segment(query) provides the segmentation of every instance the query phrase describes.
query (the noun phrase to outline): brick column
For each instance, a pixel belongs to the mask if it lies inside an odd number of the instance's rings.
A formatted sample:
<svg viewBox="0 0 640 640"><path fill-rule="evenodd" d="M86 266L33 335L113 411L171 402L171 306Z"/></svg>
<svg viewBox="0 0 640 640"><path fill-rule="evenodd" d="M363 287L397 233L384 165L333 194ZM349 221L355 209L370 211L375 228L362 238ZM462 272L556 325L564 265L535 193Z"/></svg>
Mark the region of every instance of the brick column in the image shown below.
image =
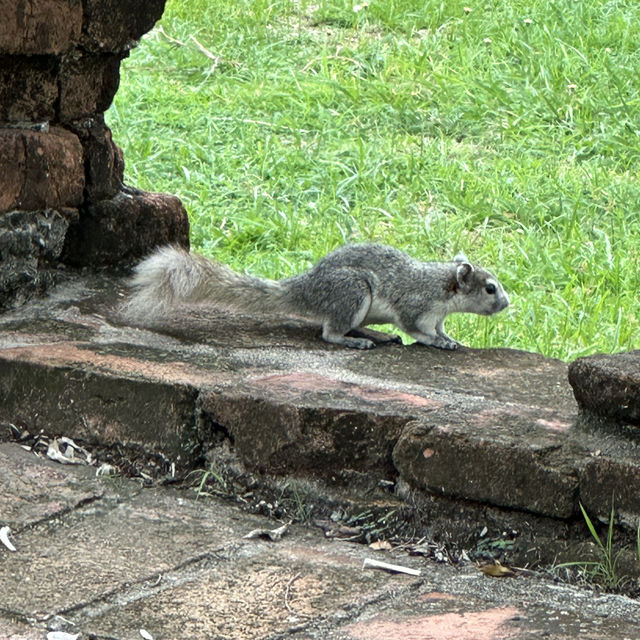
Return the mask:
<svg viewBox="0 0 640 640"><path fill-rule="evenodd" d="M103 116L118 88L120 62L161 16L166 0L32 0L27 2L0 0L0 203L0 310L18 304L51 284L60 265L93 266L129 264L159 244L174 242L188 247L188 223L185 210L176 196L146 193L123 184L124 164L121 149L114 143Z"/></svg>

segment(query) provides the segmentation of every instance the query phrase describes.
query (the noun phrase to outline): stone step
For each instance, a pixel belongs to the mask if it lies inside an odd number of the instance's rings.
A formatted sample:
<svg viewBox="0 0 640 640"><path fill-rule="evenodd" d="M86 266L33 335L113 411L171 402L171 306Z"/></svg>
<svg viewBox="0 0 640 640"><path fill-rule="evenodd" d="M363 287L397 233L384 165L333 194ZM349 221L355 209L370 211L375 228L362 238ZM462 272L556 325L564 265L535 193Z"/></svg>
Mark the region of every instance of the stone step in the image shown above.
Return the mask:
<svg viewBox="0 0 640 640"><path fill-rule="evenodd" d="M142 445L170 456L183 469L190 469L203 451L216 449L223 438L239 464L257 477L305 479L321 483L333 497L365 503L389 499L401 502L405 509L416 499L429 511L416 516L423 527L444 503L448 514L458 504L470 523L486 510L504 517L494 521L522 526L533 517L532 536L551 522L564 531L568 523L580 522L579 501L596 517L607 520L613 496L620 521L632 527L640 515L640 452L628 436L583 429L567 377L567 364L535 354L507 349L442 351L418 345L388 345L365 353L322 343L318 329L304 322L269 318L253 318L205 307L180 310L140 329L122 324L116 309L124 294L123 281L105 276L76 276L59 286L50 296L0 317L0 420L88 441Z"/></svg>
<svg viewBox="0 0 640 640"><path fill-rule="evenodd" d="M640 426L640 350L621 354L598 354L578 359L569 366L569 380L574 392L575 398L588 417L601 418L612 423Z"/></svg>

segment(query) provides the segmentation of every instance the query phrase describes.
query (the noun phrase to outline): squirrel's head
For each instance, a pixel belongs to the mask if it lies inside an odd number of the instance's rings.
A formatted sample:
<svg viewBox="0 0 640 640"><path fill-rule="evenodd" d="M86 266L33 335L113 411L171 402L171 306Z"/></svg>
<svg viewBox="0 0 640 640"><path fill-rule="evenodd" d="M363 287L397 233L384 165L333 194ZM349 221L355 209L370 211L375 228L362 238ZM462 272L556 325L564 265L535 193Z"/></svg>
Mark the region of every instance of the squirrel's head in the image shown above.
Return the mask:
<svg viewBox="0 0 640 640"><path fill-rule="evenodd" d="M456 268L455 275L456 295L459 310L484 315L489 315L500 312L511 303L508 295L496 277L486 270L471 264L464 255L460 254L453 259Z"/></svg>

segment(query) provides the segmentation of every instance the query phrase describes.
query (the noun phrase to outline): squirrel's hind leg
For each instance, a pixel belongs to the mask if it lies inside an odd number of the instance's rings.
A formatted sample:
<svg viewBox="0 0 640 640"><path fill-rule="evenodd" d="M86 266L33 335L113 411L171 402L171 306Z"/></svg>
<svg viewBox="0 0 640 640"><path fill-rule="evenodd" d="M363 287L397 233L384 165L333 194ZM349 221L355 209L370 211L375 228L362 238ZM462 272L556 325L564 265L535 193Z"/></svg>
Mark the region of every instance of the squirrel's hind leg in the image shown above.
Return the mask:
<svg viewBox="0 0 640 640"><path fill-rule="evenodd" d="M313 277L309 276L306 289L307 298L312 300L311 314L322 322L322 338L327 342L357 349L373 349L377 344L369 336L359 335L346 335L353 330L357 330L364 321L371 306L372 297L370 284L353 268L341 268L343 269L319 270L313 271Z"/></svg>
<svg viewBox="0 0 640 640"><path fill-rule="evenodd" d="M366 317L371 305L371 290L367 282L358 278L345 277L337 288L333 283L333 293L336 302L328 306L323 321L323 339L328 342L358 349L373 349L379 341L361 330L360 326ZM350 272L345 270L345 276L353 276Z"/></svg>
<svg viewBox="0 0 640 640"><path fill-rule="evenodd" d="M391 334L367 328L359 328L350 330L348 334L355 337L362 338L366 338L372 341L377 345L390 344L390 343L399 344L403 344L402 338L396 334Z"/></svg>

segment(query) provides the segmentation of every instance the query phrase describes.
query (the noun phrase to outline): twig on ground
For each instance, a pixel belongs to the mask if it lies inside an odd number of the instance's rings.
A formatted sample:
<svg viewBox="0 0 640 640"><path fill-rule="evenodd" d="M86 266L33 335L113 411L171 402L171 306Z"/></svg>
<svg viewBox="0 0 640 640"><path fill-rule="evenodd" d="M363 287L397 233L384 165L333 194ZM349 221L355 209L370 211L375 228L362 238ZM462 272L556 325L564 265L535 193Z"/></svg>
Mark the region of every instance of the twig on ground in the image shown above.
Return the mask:
<svg viewBox="0 0 640 640"><path fill-rule="evenodd" d="M284 600L285 602L285 606L289 612L294 615L298 615L289 603L289 600L292 584L299 578L301 574L297 573L290 579L287 585L285 592L285 596Z"/></svg>

